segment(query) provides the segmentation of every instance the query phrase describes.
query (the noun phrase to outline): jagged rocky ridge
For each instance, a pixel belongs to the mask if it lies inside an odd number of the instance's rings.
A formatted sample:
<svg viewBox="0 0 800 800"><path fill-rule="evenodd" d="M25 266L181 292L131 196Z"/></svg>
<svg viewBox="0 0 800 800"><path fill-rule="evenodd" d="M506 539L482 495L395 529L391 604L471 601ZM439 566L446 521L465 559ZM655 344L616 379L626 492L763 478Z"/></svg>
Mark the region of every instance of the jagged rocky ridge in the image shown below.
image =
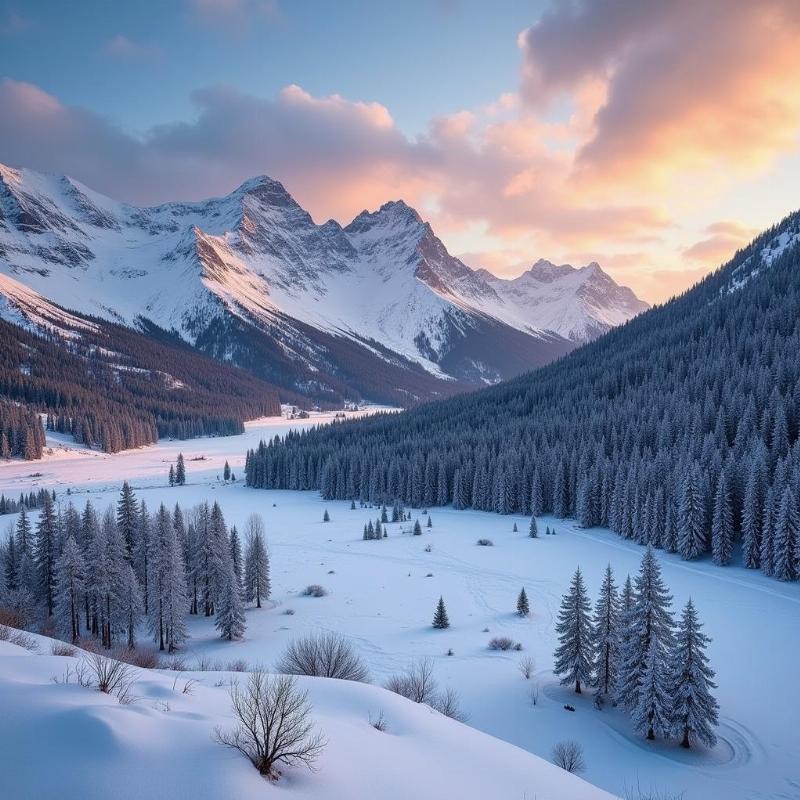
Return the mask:
<svg viewBox="0 0 800 800"><path fill-rule="evenodd" d="M332 220L318 226L279 183L264 176L251 179L227 196L194 203L171 203L151 208L138 208L111 200L72 179L0 166L0 271L57 306L145 330L150 323L174 333L209 355L244 367L260 377L325 404L365 399L406 405L504 379L551 361L647 307L593 264L580 270L562 266L546 281L541 262L515 281L502 281L451 256L431 228L414 210L401 201L387 203L375 212L363 212L344 228ZM20 314L14 290L5 292L11 316ZM54 322L41 309L37 319L22 314L28 325Z"/></svg>

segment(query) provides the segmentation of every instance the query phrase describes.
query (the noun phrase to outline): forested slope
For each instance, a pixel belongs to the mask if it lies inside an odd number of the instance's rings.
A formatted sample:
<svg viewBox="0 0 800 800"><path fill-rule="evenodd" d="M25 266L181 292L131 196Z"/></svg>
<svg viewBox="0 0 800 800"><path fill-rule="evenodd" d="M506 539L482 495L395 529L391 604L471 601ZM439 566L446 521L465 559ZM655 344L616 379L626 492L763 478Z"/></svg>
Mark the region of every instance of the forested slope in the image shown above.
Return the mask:
<svg viewBox="0 0 800 800"><path fill-rule="evenodd" d="M510 513L549 513L578 519L583 526L608 526L624 536L693 558L710 551L721 565L741 557L746 565L787 580L797 579L799 570L797 499L800 475L800 213L786 218L685 294L638 317L553 364L496 387L420 407L402 415L384 415L287 436L284 440L264 443L247 458L247 481L254 487L319 488L327 498L398 499L416 506L444 504Z"/></svg>

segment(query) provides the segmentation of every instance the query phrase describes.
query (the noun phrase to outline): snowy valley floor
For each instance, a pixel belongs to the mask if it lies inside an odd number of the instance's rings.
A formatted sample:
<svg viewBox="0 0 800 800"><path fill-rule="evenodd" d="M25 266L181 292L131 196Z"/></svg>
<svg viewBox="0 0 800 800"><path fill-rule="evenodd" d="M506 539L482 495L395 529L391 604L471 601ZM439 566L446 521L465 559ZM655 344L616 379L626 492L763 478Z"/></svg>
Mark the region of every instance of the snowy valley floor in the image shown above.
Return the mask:
<svg viewBox="0 0 800 800"><path fill-rule="evenodd" d="M387 540L361 541L363 524L377 515L376 509L349 510L349 503L323 502L316 493L249 491L241 481L244 452L264 437L326 419L318 418L300 423L272 419L250 424L244 436L169 443L111 456L69 448L56 451L42 462L0 464L0 491L12 496L36 486L54 487L63 499L69 486L79 506L88 498L99 508L116 501L121 481L127 478L151 509L161 502L186 508L202 500L219 500L228 523L241 527L253 510L264 516L272 561L273 593L269 609L248 610L246 639L236 643L220 642L210 621L192 618L187 656L272 665L293 636L315 629L337 630L354 641L378 684L422 655L433 657L438 683L458 690L473 727L548 759L554 742L572 738L583 744L587 766L584 778L618 796L633 786L682 794L684 800L800 798L800 732L796 683L800 645L800 584L787 585L736 567L721 569L704 562L690 564L660 553L658 558L678 609L691 594L713 641L708 651L716 670L721 711L720 743L712 753L687 752L672 744L649 743L631 734L628 720L613 710L595 711L589 694L579 697L559 687L551 672L555 614L574 568L580 564L594 597L606 563L612 563L618 582L637 569L643 549L603 530L580 531L570 522L541 518L539 540L528 539L526 518L431 508L433 527L420 537L400 533L400 524L390 524ZM395 699L360 687L346 690L364 714L395 705ZM576 791L554 794L513 781L503 784L498 797L579 797ZM324 689L313 689L313 701L326 725L346 729L349 721L335 721L335 704ZM168 488L165 473L179 451L187 458L188 486ZM436 632L430 626L436 600L442 594L447 604L452 628ZM486 644L494 635L507 635L523 644L523 652L490 652ZM524 621L514 614L516 595L525 586L533 614ZM534 677L526 681L517 669L521 656L531 656L537 664ZM231 486L217 482L226 458L240 480ZM299 596L309 583L321 583L330 593L321 599ZM532 685L540 686L539 702L533 707L529 695ZM231 753L208 750L209 759L231 759ZM477 547L478 537L493 539L494 547ZM554 537L542 535L547 524L558 532ZM332 768L329 755L317 777ZM332 521L322 523L323 509L328 508ZM356 752L352 769L364 766ZM576 706L574 714L563 709L565 702Z"/></svg>

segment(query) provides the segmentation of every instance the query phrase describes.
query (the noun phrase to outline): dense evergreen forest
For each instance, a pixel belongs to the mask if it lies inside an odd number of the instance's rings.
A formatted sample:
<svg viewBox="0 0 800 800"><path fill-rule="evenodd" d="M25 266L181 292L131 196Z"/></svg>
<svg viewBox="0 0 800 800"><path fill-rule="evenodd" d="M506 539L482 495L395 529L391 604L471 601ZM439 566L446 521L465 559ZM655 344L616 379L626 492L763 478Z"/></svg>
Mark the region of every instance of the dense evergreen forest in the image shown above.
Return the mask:
<svg viewBox="0 0 800 800"><path fill-rule="evenodd" d="M125 327L99 321L63 335L39 335L0 319L0 394L6 402L0 402L0 450L3 457L40 458L45 437L37 412L46 413L47 428L74 435L77 441L112 452L155 442L160 437L189 438L202 435L229 435L243 432L243 420L281 413L278 390L240 369L216 362L163 331L151 331L148 336ZM301 402L294 394L290 400Z"/></svg>
<svg viewBox="0 0 800 800"><path fill-rule="evenodd" d="M416 507L452 503L455 507L576 518L583 527L607 526L627 538L693 559L710 552L719 565L740 558L746 566L787 581L800 574L800 517L797 504L800 476L800 246L779 247L800 230L800 212L789 217L736 254L733 260L683 295L648 312L555 363L492 388L419 407L401 415L381 415L276 438L246 455L247 484L267 488L320 489L325 498L400 501Z"/></svg>

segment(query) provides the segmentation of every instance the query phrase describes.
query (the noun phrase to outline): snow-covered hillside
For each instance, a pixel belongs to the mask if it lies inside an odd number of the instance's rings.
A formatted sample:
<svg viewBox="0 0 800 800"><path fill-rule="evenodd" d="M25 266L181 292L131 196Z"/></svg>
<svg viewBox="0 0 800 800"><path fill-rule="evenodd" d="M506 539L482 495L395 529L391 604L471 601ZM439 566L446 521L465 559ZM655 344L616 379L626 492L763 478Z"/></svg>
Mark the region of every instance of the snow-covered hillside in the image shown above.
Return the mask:
<svg viewBox="0 0 800 800"><path fill-rule="evenodd" d="M85 800L184 798L195 800L253 800L285 796L287 792L299 800L348 800L371 797L393 800L456 797L466 800L482 800L489 797L536 798L543 800L610 800L612 796L540 758L375 686L322 678L301 678L300 688L309 690L313 720L328 740L314 773L300 768L287 769L277 785L263 779L245 758L213 741L214 727L233 728L228 689L231 679L246 680L246 676L228 672L181 673L138 670L132 691L137 701L121 706L114 697L74 683L74 672L82 656L51 656L52 639L30 636L38 654L8 641L0 641L0 736L0 795L17 800L63 797ZM387 728L379 732L369 722L382 710ZM72 683L60 682L72 671Z"/></svg>
<svg viewBox="0 0 800 800"><path fill-rule="evenodd" d="M195 203L172 203L153 208L134 208L98 194L75 180L0 166L0 270L62 307L133 326L148 320L225 359L247 361L237 349L249 334L269 337L288 358L312 370L321 368L339 376L353 356L335 352L342 339L384 362L420 366L430 375L473 383L492 382L544 363L647 307L628 290L619 287L595 265L576 272L578 279L531 279L537 268L513 281L502 281L482 271L474 271L449 254L427 223L403 201L389 202L373 213L363 212L345 228L331 220L318 226L279 183L266 177L251 178L228 196Z"/></svg>

